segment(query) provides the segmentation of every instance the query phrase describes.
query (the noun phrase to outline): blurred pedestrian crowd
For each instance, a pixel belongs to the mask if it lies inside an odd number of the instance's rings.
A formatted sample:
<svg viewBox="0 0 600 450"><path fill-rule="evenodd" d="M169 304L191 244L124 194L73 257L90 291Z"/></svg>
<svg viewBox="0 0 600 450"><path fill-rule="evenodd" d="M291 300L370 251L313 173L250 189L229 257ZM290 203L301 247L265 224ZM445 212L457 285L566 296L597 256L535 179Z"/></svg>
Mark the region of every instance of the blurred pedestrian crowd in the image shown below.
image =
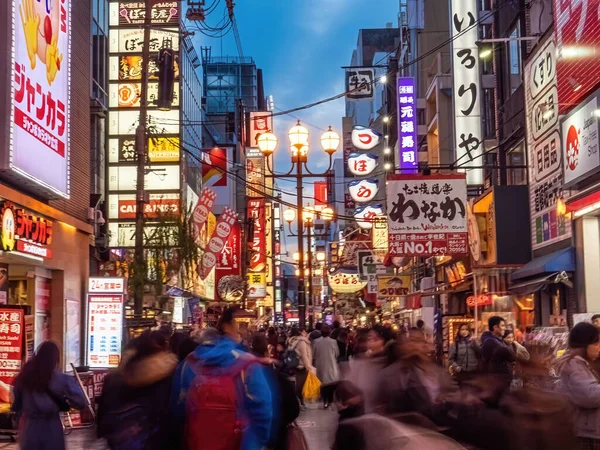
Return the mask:
<svg viewBox="0 0 600 450"><path fill-rule="evenodd" d="M302 409L306 407L307 387L320 386L319 407L340 418L333 448L339 450L394 449L422 448L433 449L600 449L600 378L595 368L600 351L600 330L591 323L579 323L570 331L568 352L551 362L529 351L522 332L507 329L503 317L490 317L487 330L477 339L467 325L461 326L449 351L447 368L437 363L433 344L421 326L399 333L384 325L353 329L318 323L312 331L295 327L261 328L243 337L232 310L224 310L216 329L208 328L193 336L164 329L145 332L127 345L119 368L107 376L98 409L98 434L112 450L215 450L308 449L301 430L295 423ZM53 343L44 343L15 382L13 409L21 415L21 449L64 448L58 415L62 402L81 408L85 401L69 377L58 371L58 350ZM551 383L532 383L544 377Z"/></svg>

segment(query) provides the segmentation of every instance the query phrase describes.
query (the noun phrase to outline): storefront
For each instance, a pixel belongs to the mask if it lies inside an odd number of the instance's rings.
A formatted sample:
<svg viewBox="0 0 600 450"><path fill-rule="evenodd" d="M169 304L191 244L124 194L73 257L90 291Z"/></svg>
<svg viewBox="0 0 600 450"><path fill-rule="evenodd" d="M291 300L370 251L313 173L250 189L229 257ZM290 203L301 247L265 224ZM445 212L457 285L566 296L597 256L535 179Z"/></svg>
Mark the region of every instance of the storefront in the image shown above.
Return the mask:
<svg viewBox="0 0 600 450"><path fill-rule="evenodd" d="M92 231L91 226L33 198L0 184L1 251L0 256L0 305L22 306L25 316L24 320L26 333L34 337L28 340L27 355L44 340L51 339L57 343L62 351L61 363L63 368L70 369L70 363L77 365L83 364L82 341L82 332L85 321L85 294L89 272L89 248Z"/></svg>

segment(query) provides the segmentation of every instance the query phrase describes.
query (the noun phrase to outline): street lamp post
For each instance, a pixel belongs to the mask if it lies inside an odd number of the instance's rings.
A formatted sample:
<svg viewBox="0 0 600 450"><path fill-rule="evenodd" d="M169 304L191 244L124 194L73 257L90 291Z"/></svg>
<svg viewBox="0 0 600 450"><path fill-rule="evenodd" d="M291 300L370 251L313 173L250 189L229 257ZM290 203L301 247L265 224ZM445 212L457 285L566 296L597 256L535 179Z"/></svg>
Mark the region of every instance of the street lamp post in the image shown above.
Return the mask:
<svg viewBox="0 0 600 450"><path fill-rule="evenodd" d="M333 156L340 144L340 136L330 128L321 136L321 144L324 150L329 156L329 166L323 173L312 173L307 165L309 144L308 145L309 131L298 122L296 125L290 129L288 134L292 156L292 166L288 173L282 174L274 173L269 165L270 157L276 149L278 140L276 136L270 131L262 134L258 139L258 146L266 160L266 166L271 178L288 178L295 172L297 197L296 202L297 208L298 248L299 256L298 297L299 323L300 327L306 327L306 297L305 286L303 233L304 229L302 182L304 178L320 178L334 176L330 172L332 167Z"/></svg>

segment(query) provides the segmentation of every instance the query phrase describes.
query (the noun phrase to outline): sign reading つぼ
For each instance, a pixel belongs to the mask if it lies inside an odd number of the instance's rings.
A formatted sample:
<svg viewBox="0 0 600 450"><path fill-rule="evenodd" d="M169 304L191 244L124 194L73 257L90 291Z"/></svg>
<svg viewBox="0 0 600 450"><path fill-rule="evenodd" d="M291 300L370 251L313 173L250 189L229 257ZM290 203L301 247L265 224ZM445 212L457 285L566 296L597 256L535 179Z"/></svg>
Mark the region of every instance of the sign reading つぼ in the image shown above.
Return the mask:
<svg viewBox="0 0 600 450"><path fill-rule="evenodd" d="M400 256L465 255L468 251L467 210L466 205L467 200L466 179L464 173L455 175L393 175L388 178L387 193L387 204L389 232L389 256Z"/></svg>
<svg viewBox="0 0 600 450"><path fill-rule="evenodd" d="M13 58L11 68L12 79L10 121L11 141L9 162L5 168L18 176L34 182L36 189L51 197L58 198L68 198L70 194L69 177L70 63L71 0L47 0L43 2L32 0L12 0L14 31L12 38Z"/></svg>

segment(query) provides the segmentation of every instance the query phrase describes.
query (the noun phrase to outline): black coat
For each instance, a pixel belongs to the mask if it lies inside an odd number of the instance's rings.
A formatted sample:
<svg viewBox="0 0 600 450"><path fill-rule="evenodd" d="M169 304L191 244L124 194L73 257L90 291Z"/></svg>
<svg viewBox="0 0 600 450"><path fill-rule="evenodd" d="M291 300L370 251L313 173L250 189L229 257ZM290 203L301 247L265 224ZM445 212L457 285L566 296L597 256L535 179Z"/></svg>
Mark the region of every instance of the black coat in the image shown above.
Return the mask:
<svg viewBox="0 0 600 450"><path fill-rule="evenodd" d="M513 367L512 363L516 361L516 356L509 346L505 344L503 340L489 331L482 334L481 356L484 372L501 376L509 380L512 379Z"/></svg>

